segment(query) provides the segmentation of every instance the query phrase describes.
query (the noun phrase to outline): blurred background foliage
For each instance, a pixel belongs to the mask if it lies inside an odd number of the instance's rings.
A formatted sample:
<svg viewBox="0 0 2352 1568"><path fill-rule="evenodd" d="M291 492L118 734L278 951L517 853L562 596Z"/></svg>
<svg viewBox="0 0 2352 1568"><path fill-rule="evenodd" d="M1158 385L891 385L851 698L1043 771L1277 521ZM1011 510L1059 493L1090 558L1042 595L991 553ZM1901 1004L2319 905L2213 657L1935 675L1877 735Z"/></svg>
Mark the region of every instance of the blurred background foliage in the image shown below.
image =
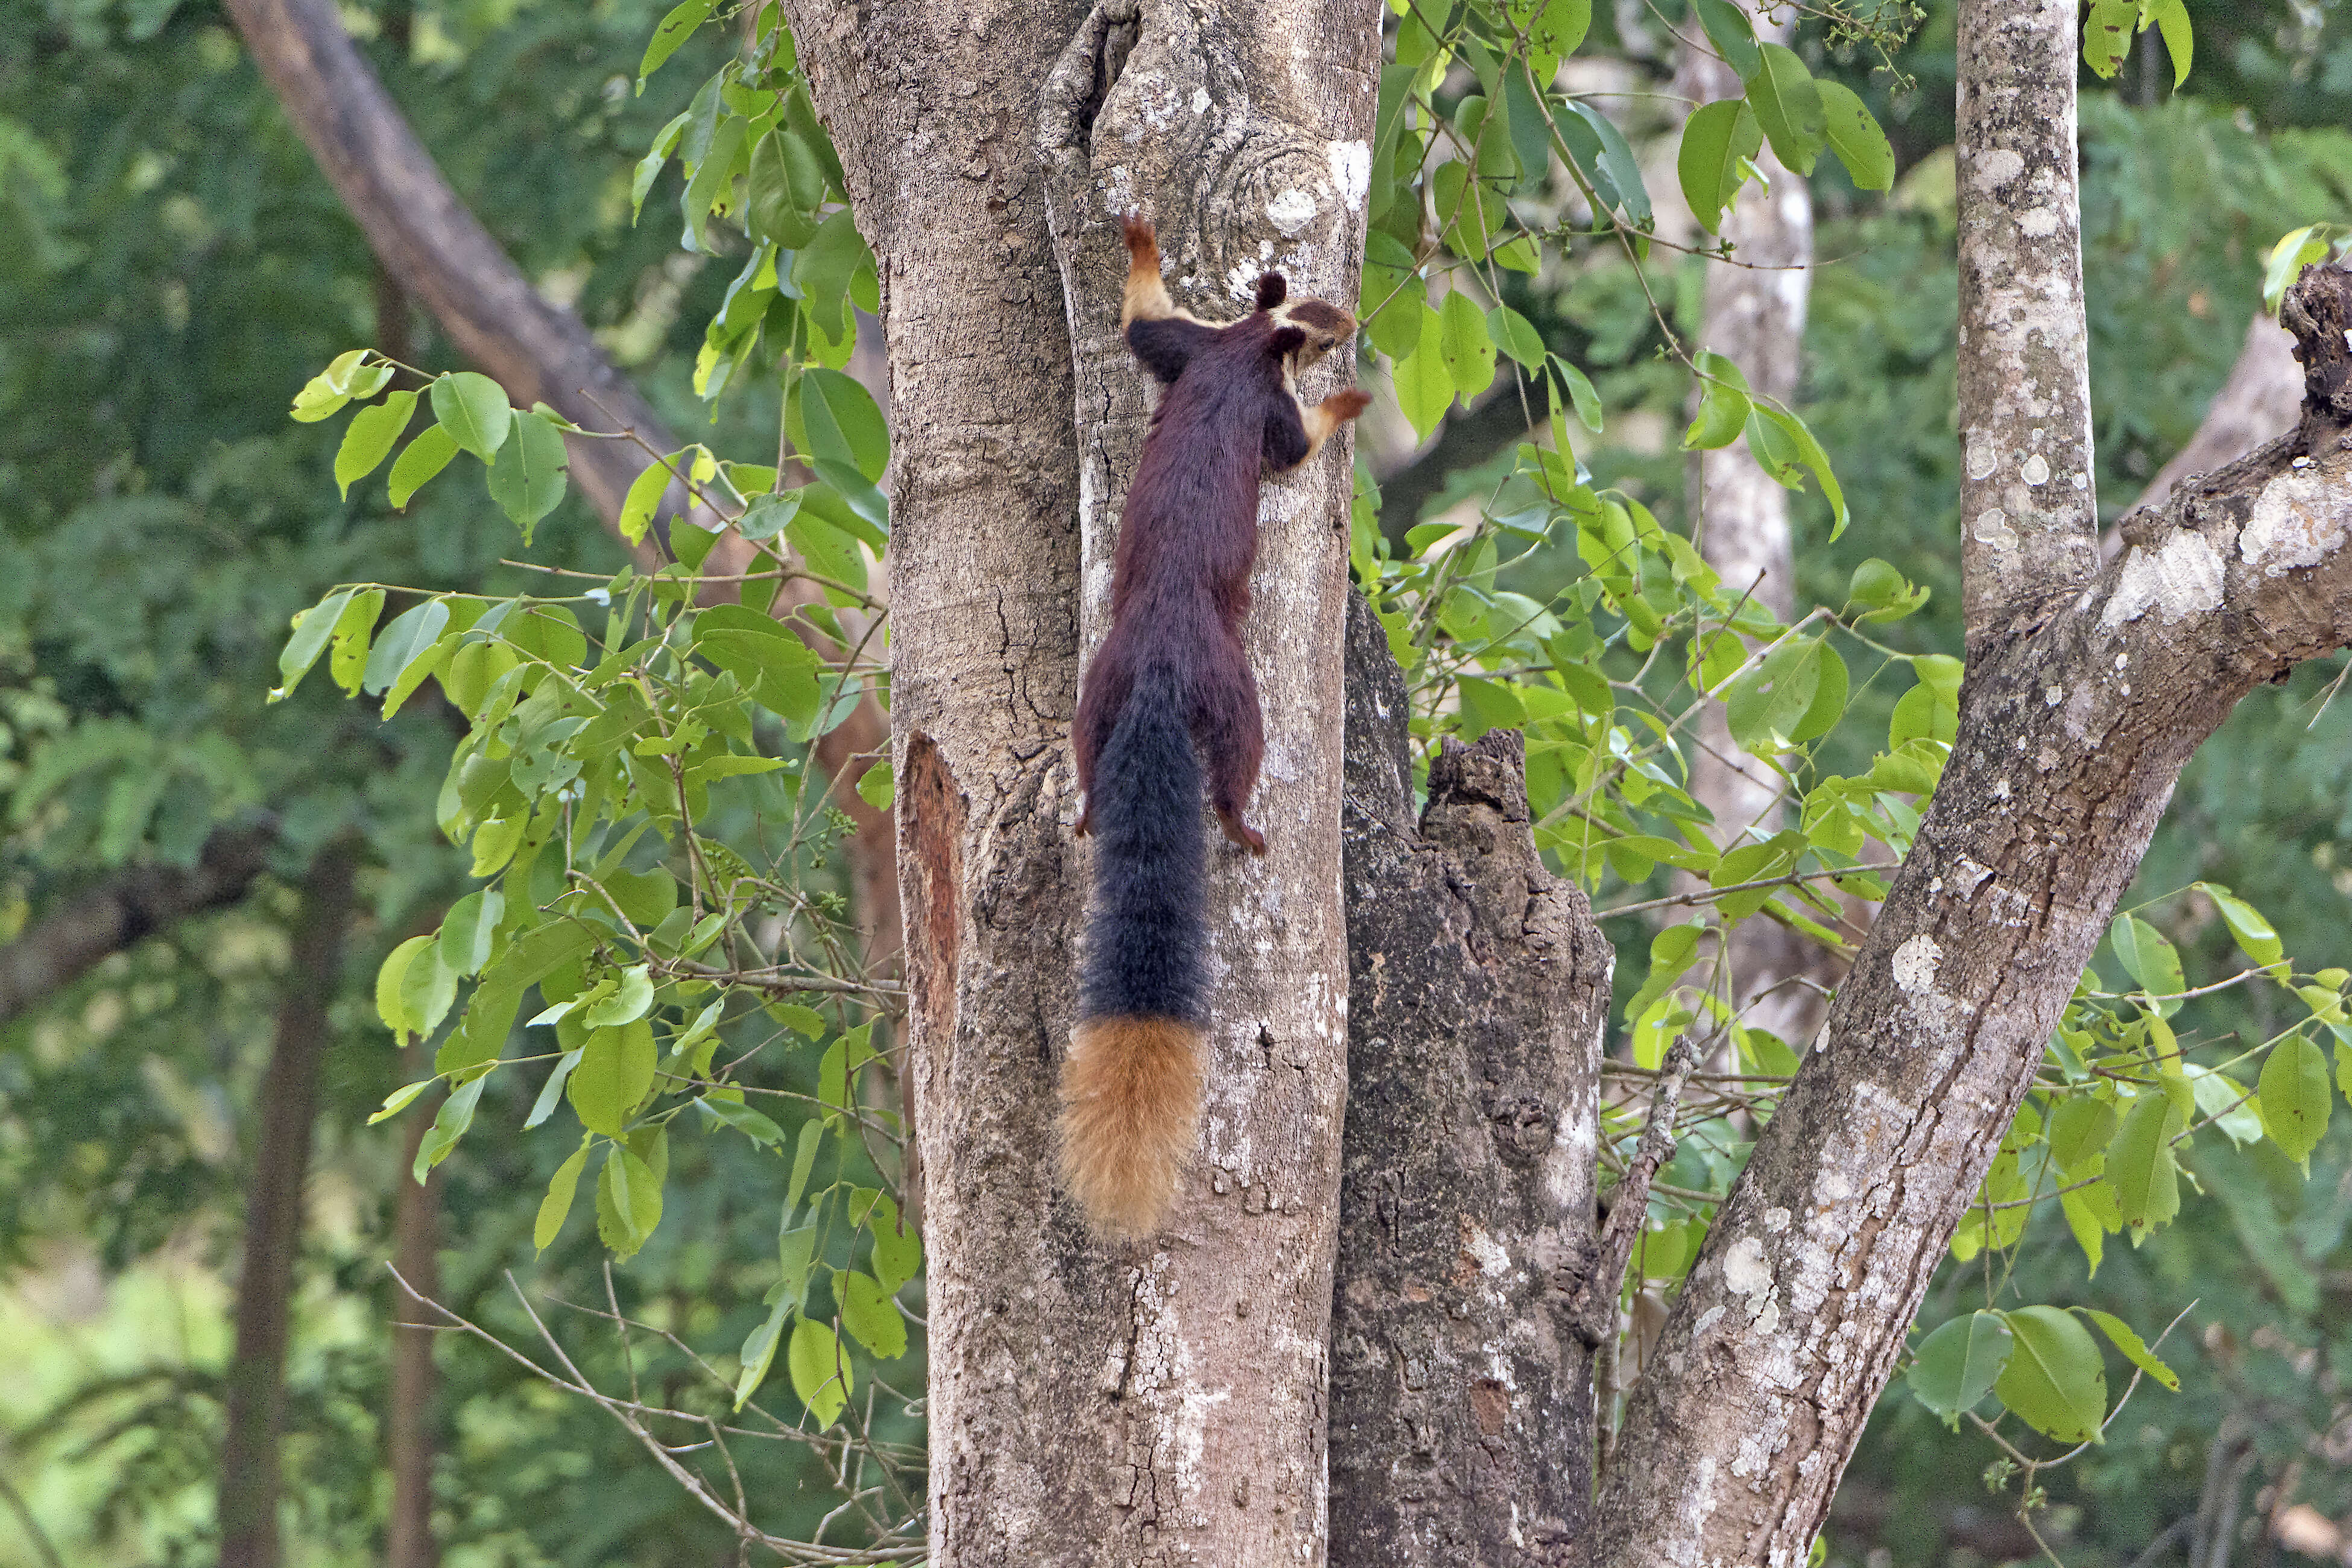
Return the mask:
<svg viewBox="0 0 2352 1568"><path fill-rule="evenodd" d="M403 1072L367 995L379 960L465 889L464 861L434 833L431 805L457 722L424 699L385 724L320 681L265 708L288 616L341 580L517 592L509 528L470 486L432 487L402 516L371 486L332 501L333 426L289 424L287 400L337 352L404 333L411 364L457 369L448 346L378 269L213 5L168 0L0 0L0 944L65 898L121 872L194 863L211 835L257 821L271 829L270 868L235 904L171 925L0 1028L0 1563L209 1563L220 1387L258 1089L312 858L357 835L362 910L335 984L288 1382L288 1560L313 1564L378 1561L383 1527L392 1195L403 1175L402 1125L362 1125ZM2023 1300L2083 1300L2150 1328L2197 1304L2164 1348L2186 1391L2141 1390L2102 1447L2046 1478L2066 1563L2127 1564L2184 1519L2245 1538L2249 1562L2282 1552L2267 1524L2302 1504L2327 1521L2352 1516L2352 1403L2335 1363L2352 1354L2352 1126L2340 1117L2307 1184L2208 1132L2188 1160L2207 1196L2138 1251L2115 1247L2091 1282L2055 1211L2038 1216L2013 1258ZM2193 0L2198 68L2177 98L2155 53L2084 96L2084 220L2103 515L2113 520L2199 422L2257 309L2260 253L2289 227L2351 216L2352 6L2344 0ZM694 355L730 268L680 254L664 221L628 224L629 169L719 57L715 29L637 98L629 83L658 4L382 0L341 11L448 177L526 272L578 310L675 426L728 452L772 445L773 392L730 398L711 418L688 388ZM1880 555L1936 592L1928 610L1889 629L1905 648L1958 653L1950 3L1937 0L1896 63L1916 88L1802 40L1810 64L1865 93L1895 142L1902 170L1891 199L1855 194L1826 160L1801 411L1835 458L1856 522L1834 545L1816 496L1799 500L1801 596L1838 602L1854 565ZM2235 967L2221 921L2183 886L2208 878L2256 899L2298 958L2333 963L2352 917L2351 714L2326 700L2334 668L2310 668L2251 699L2191 764L2132 898L2210 975ZM442 1345L436 1528L449 1564L720 1563L734 1545L614 1424L474 1341ZM1598 251L1551 260L1509 300L1592 374L1609 406L1605 440L1583 457L1675 527L1683 512L1685 380L1666 363L1630 263ZM1828 1549L1853 1564L2000 1562L2038 1555L1982 1477L1990 1445L1942 1428L1895 1384L1841 1492ZM702 1344L733 1344L760 1319L772 1246L741 1145L688 1141L667 1182L671 1223L610 1279L617 1302ZM529 1204L563 1152L552 1140L471 1139L439 1186L443 1299L515 1343L531 1339L506 1278L584 1306L606 1301L604 1255L583 1226L533 1259ZM1517 430L1482 442L1471 414L1424 458L1386 453L1389 535L1455 503ZM1619 92L1658 91L1674 44L1653 13L1598 5L1594 43ZM550 1323L598 1382L676 1389L688 1369L561 1309ZM782 1445L749 1451L747 1475L804 1535L830 1501L824 1478ZM610 571L619 552L575 499L542 525L533 558ZM2250 986L2201 1004L2202 1037L2266 1038L2265 994ZM1628 97L1623 121L1654 171L1671 168L1673 116ZM1922 1325L1985 1303L1991 1272L1948 1266ZM1697 266L1658 250L1652 288L1693 313ZM1574 566L1536 551L1513 570L1539 598ZM1641 943L1622 939L1621 987L1642 982ZM1861 699L1855 758L1884 727Z"/></svg>

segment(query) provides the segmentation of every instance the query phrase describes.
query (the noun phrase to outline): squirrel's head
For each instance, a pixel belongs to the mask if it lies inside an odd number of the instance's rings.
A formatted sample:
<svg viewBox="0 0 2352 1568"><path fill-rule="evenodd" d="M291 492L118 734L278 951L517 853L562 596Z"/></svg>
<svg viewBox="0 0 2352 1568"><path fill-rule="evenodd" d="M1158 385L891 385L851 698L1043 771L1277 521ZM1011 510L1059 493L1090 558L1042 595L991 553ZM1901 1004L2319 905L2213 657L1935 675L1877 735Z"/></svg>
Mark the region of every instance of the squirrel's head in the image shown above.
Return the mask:
<svg viewBox="0 0 2352 1568"><path fill-rule="evenodd" d="M1317 363L1332 350L1350 341L1357 330L1357 321L1346 310L1323 300L1308 299L1283 303L1270 312L1280 330L1277 336L1286 343L1291 331L1299 334L1296 348L1286 347L1284 352L1292 359L1294 371L1303 371Z"/></svg>

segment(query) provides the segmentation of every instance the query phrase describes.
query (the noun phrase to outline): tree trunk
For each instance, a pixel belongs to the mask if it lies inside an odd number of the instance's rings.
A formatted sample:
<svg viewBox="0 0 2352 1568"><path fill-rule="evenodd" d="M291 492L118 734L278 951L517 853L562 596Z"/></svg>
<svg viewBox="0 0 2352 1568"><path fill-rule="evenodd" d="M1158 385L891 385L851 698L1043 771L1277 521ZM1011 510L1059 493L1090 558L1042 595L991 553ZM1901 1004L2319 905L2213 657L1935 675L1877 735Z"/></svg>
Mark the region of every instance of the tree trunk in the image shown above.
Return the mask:
<svg viewBox="0 0 2352 1568"><path fill-rule="evenodd" d="M1581 1563L1589 1551L1593 1417L1591 1356L1570 1309L1591 1247L1599 1066L1613 958L1580 890L1547 871L1532 841L1518 737L1496 731L1470 748L1451 744L1431 771L1429 808L1414 826L1404 683L1376 618L1351 594L1347 653L1347 786L1341 816L1349 931L1349 1095L1330 1366L1331 1562L1339 1568L1464 1568L1472 1563Z"/></svg>
<svg viewBox="0 0 2352 1568"><path fill-rule="evenodd" d="M436 1165L421 1184L409 1176L423 1139L432 1122L429 1103L407 1119L399 1178L395 1182L393 1267L405 1289L394 1285L386 1425L386 1461L393 1482L384 1557L385 1568L436 1568L440 1556L432 1527L432 1482L436 1448L436 1330L422 1320L430 1315L410 1297L438 1300L439 1205L445 1166ZM410 1079L430 1071L430 1054L422 1043L408 1048Z"/></svg>
<svg viewBox="0 0 2352 1568"><path fill-rule="evenodd" d="M1112 529L1148 401L1114 327L1121 275L1111 215L1133 205L1158 217L1178 293L1219 316L1241 312L1221 290L1228 273L1284 265L1302 290L1349 300L1372 110L1378 12L1364 3L1234 8L1030 6L1000 0L949 13L923 5L787 6L880 268L895 399L894 699L914 1085L926 1181L935 1563L1312 1563L1324 1537L1322 1384L1344 1044L1344 953L1338 893L1339 712L1327 697L1339 650L1348 487L1345 449L1267 489L1250 640L1272 747L1255 811L1273 846L1260 865L1220 856L1213 867L1215 1040L1201 1158L1160 1241L1114 1250L1091 1244L1053 1183L1054 1083L1069 1026L1086 863L1068 835L1077 807L1065 749L1084 629L1097 637Z"/></svg>
<svg viewBox="0 0 2352 1568"><path fill-rule="evenodd" d="M328 1010L336 994L352 906L356 847L340 839L319 853L305 880L302 909L260 1096L261 1115L247 1200L244 1255L237 1289L235 1348L226 1375L226 1418L217 1510L223 1568L275 1568L281 1559L278 1525L284 1371L320 1065L330 1036Z"/></svg>

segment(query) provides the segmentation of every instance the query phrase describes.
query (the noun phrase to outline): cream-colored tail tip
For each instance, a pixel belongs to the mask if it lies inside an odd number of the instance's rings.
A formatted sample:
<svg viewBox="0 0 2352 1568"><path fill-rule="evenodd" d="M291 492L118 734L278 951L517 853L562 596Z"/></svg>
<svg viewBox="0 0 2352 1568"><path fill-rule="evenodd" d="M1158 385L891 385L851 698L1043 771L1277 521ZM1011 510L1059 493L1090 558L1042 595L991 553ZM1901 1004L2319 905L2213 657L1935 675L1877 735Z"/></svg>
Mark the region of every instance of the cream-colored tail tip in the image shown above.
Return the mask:
<svg viewBox="0 0 2352 1568"><path fill-rule="evenodd" d="M1128 1239L1158 1230L1172 1200L1178 1177L1194 1142L1202 1092L1205 1031L1172 1017L1108 1016L1087 1019L1076 1027L1061 1079L1060 1162L1065 1184L1084 1208L1093 1230L1104 1237Z"/></svg>

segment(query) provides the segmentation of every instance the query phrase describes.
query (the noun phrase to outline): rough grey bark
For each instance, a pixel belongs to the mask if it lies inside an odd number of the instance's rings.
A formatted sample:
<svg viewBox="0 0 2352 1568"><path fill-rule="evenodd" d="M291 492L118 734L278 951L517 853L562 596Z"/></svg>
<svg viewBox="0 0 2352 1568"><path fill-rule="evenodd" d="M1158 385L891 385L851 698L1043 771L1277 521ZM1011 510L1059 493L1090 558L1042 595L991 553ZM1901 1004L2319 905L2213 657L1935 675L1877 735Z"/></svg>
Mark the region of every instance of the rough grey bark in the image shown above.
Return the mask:
<svg viewBox="0 0 2352 1568"><path fill-rule="evenodd" d="M1960 0L1958 28L1958 156L1960 302L1958 371L1963 453L1961 555L1969 647L2007 631L2028 632L2045 609L2084 585L2099 565L2080 234L2074 0Z"/></svg>
<svg viewBox="0 0 2352 1568"><path fill-rule="evenodd" d="M277 833L273 826L247 826L219 828L207 838L194 868L138 867L121 871L49 910L0 951L0 1025L21 1016L106 958L185 918L239 901L264 869Z"/></svg>
<svg viewBox="0 0 2352 1568"><path fill-rule="evenodd" d="M2306 403L2298 432L2177 490L2123 557L2035 625L1980 636L1972 654L1956 745L1911 853L1811 1053L1724 1206L1663 1332L1657 1364L1634 1392L1621 1446L1643 1459L1613 1469L1601 1499L1602 1558L1610 1563L1801 1563L1940 1257L2032 1075L2058 1015L2144 850L2182 764L2246 690L2352 638L2352 272L2313 269L2291 294L2285 318L2305 359Z"/></svg>
<svg viewBox="0 0 2352 1568"><path fill-rule="evenodd" d="M1698 342L1738 363L1758 395L1792 405L1800 381L1812 247L1812 212L1807 183L1781 165L1768 144L1755 159L1770 184L1745 189L1719 227L1737 264L1709 268ZM1688 494L1696 547L1734 592L1748 594L1786 622L1794 609L1794 571L1788 492L1738 443L1691 455ZM1825 1011L1819 990L1789 982L1801 976L1830 984L1835 977L1819 946L1767 918L1749 918L1730 931L1722 962L1730 984L1726 998L1746 1024L1801 1046L1816 1031ZM1787 825L1783 778L1733 741L1721 704L1710 702L1699 716L1690 763L1689 792L1712 813L1719 830L1760 841ZM1702 103L1741 95L1743 85L1727 63L1685 37L1678 49L1675 85L1680 95ZM1794 13L1755 19L1759 38L1786 45L1794 32Z"/></svg>
<svg viewBox="0 0 2352 1568"><path fill-rule="evenodd" d="M334 999L352 905L356 846L340 839L318 853L305 879L301 914L260 1094L260 1115L245 1209L243 1260L237 1284L235 1345L224 1378L226 1396L217 1505L221 1568L275 1568L281 1559L278 1521L284 1365L290 1327L294 1276L305 1216L304 1197L320 1068L329 1037L328 1005Z"/></svg>
<svg viewBox="0 0 2352 1568"><path fill-rule="evenodd" d="M1591 1351L1572 1310L1592 1241L1599 1067L1612 958L1580 890L1547 871L1531 838L1522 748L1515 731L1493 731L1470 748L1451 743L1431 770L1429 808L1415 826L1403 679L1368 606L1350 595L1346 669L1347 784L1341 820L1349 941L1349 1094L1330 1355L1331 1563L1338 1568L1465 1568L1469 1563L1578 1563L1589 1548L1592 1451Z"/></svg>
<svg viewBox="0 0 2352 1568"><path fill-rule="evenodd" d="M1318 1558L1324 1528L1321 1380L1342 1075L1344 959L1338 899L1339 714L1311 677L1337 668L1347 486L1344 448L1268 491L1251 638L1272 744L1255 813L1276 847L1259 867L1214 861L1215 1042L1202 1159L1160 1242L1114 1252L1091 1246L1051 1179L1054 1080L1072 1014L1071 967L1085 886L1065 735L1076 689L1088 560L1104 560L1146 402L1113 330L1123 264L1109 239L1112 209L1139 204L1159 219L1175 291L1197 308L1220 300L1227 269L1286 264L1303 288L1349 300L1372 110L1378 12L1368 3L1104 9L995 2L948 11L915 4L787 6L880 270L895 398L894 696L913 1081L927 1186L934 1563L1266 1563ZM1066 202L1059 247L1047 217L1048 178Z"/></svg>

